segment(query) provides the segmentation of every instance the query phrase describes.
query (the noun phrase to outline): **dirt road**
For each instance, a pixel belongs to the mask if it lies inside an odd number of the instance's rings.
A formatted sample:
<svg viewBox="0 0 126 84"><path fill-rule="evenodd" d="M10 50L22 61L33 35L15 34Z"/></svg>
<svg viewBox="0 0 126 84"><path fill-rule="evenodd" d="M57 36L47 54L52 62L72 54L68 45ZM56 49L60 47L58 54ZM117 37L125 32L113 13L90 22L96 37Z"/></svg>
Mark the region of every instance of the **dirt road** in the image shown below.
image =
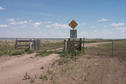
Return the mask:
<svg viewBox="0 0 126 84"><path fill-rule="evenodd" d="M28 84L30 83L26 81L22 81L23 78L26 72L31 75L36 74L36 75L41 73L45 71L46 71L50 64L54 62L55 60L59 59L59 58L58 54L52 54L48 56L44 57L35 57L35 53L33 54L29 54L31 55L26 54L22 56L4 56L0 57L0 84ZM98 45L107 43L108 42L103 42L101 43L94 43L86 44L85 46L87 47L96 46ZM45 68L42 70L39 68L41 67L43 66Z"/></svg>
<svg viewBox="0 0 126 84"><path fill-rule="evenodd" d="M44 57L35 57L35 54L30 54L32 55L25 55L17 57L10 57L12 58L5 57L5 58L9 58L3 61L0 61L0 84L30 84L26 82L27 83L22 83L22 80L26 72L31 75L33 74L37 74L36 75L42 72L42 70L41 71L40 67L44 67L44 70L43 71L46 70L51 63L56 60L59 59L58 54L54 54ZM3 60L3 58L1 59L0 60Z"/></svg>
<svg viewBox="0 0 126 84"><path fill-rule="evenodd" d="M96 46L104 44L110 43L112 42L98 42L96 43L88 43L83 46L88 47Z"/></svg>

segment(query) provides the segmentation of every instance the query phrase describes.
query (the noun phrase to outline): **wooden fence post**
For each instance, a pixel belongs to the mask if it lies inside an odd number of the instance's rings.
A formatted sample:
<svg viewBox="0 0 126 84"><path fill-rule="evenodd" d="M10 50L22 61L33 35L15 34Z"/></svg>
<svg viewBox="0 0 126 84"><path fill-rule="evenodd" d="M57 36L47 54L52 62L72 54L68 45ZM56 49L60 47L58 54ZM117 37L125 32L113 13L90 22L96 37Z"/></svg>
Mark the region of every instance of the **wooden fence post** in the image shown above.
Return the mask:
<svg viewBox="0 0 126 84"><path fill-rule="evenodd" d="M30 47L31 50L32 48L32 46L33 42L31 40L30 44L29 48Z"/></svg>
<svg viewBox="0 0 126 84"><path fill-rule="evenodd" d="M68 39L67 44L67 51L69 54L71 45L70 39Z"/></svg>
<svg viewBox="0 0 126 84"><path fill-rule="evenodd" d="M36 41L37 45L36 43L37 48L37 52L39 52L40 48L40 40L39 39L36 40L37 42Z"/></svg>
<svg viewBox="0 0 126 84"><path fill-rule="evenodd" d="M41 43L39 39L34 40L32 41L33 43L33 48L36 52L40 52L39 51L41 47L40 43Z"/></svg>
<svg viewBox="0 0 126 84"><path fill-rule="evenodd" d="M64 52L67 52L67 48L68 48L67 44L67 40L64 40Z"/></svg>

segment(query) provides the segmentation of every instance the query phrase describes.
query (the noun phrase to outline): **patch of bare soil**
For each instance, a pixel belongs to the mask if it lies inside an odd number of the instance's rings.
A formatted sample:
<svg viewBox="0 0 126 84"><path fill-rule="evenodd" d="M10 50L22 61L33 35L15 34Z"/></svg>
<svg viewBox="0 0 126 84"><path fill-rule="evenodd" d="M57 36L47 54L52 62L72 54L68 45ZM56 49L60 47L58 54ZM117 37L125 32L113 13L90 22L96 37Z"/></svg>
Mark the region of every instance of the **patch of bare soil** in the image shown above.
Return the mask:
<svg viewBox="0 0 126 84"><path fill-rule="evenodd" d="M22 80L25 75L26 72L32 77L43 72L47 70L47 69L50 65L52 63L56 60L59 59L58 54L52 54L48 56L44 57L35 57L35 53L33 54L28 55L28 54L21 56L13 56L11 57L5 56L5 60L3 56L1 57L0 62L0 84L30 84L30 82L28 81ZM39 69L42 67L43 67L43 69ZM34 79L33 77L32 79ZM3 60L5 61L2 61Z"/></svg>

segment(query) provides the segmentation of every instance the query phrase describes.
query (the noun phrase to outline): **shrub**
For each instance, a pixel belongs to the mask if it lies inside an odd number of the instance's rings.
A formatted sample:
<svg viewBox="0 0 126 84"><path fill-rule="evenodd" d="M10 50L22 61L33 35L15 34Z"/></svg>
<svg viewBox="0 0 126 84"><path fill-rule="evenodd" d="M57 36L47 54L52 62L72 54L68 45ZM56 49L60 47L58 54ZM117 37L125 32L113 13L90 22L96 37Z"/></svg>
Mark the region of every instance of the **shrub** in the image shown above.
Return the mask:
<svg viewBox="0 0 126 84"><path fill-rule="evenodd" d="M47 56L53 53L50 51L42 51L35 56Z"/></svg>
<svg viewBox="0 0 126 84"><path fill-rule="evenodd" d="M0 51L0 56L4 55L4 52Z"/></svg>
<svg viewBox="0 0 126 84"><path fill-rule="evenodd" d="M10 55L11 56L21 55L24 54L24 51L13 51L15 52L11 52Z"/></svg>
<svg viewBox="0 0 126 84"><path fill-rule="evenodd" d="M58 65L62 65L69 62L71 59L67 58L62 58L56 61L58 64Z"/></svg>
<svg viewBox="0 0 126 84"><path fill-rule="evenodd" d="M29 54L33 53L33 50L29 49L31 48L27 48L26 47L25 52Z"/></svg>

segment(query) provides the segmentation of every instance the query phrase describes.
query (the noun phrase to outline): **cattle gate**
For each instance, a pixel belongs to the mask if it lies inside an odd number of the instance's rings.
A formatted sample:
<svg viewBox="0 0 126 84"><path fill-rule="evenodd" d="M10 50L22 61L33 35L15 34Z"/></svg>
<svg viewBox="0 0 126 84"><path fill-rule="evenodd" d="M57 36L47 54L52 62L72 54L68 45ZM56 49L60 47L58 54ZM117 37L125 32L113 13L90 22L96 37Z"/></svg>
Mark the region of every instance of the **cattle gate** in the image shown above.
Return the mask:
<svg viewBox="0 0 126 84"><path fill-rule="evenodd" d="M80 51L84 50L84 39L80 38L81 39L72 39L68 38L70 39L64 40L64 51L69 53L70 52L74 50Z"/></svg>
<svg viewBox="0 0 126 84"><path fill-rule="evenodd" d="M34 39L26 40L22 40L16 39L15 45L15 49L25 49L29 48L35 50L35 51L39 51L41 47L41 46L40 42L41 43L40 39Z"/></svg>

